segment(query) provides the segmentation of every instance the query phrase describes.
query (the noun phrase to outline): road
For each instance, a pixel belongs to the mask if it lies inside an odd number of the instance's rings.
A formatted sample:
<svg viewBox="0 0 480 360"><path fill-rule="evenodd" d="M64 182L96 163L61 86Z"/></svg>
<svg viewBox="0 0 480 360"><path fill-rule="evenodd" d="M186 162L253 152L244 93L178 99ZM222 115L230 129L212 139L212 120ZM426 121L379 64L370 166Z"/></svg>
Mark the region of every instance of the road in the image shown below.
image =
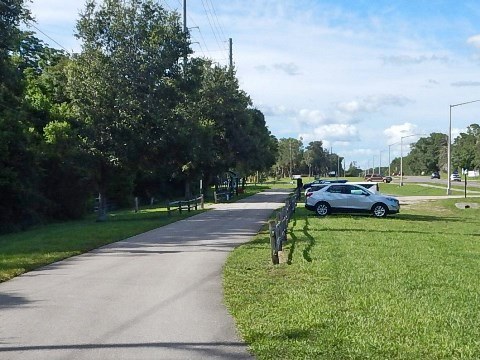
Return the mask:
<svg viewBox="0 0 480 360"><path fill-rule="evenodd" d="M447 178L437 179L432 179L428 176L403 176L403 183L425 183L437 185L447 188ZM472 181L467 178L467 185L470 189L470 187L480 187L480 183L478 180ZM451 182L452 186L464 186L464 179L462 176L462 182ZM393 179L393 183L400 183L400 178L395 176Z"/></svg>
<svg viewBox="0 0 480 360"><path fill-rule="evenodd" d="M223 304L221 272L228 253L235 247L253 237L275 209L281 206L288 193L284 191L270 191L230 204L220 204L214 209L187 219L27 273L0 285L0 359L118 359L251 359L246 347L237 335L233 320Z"/></svg>

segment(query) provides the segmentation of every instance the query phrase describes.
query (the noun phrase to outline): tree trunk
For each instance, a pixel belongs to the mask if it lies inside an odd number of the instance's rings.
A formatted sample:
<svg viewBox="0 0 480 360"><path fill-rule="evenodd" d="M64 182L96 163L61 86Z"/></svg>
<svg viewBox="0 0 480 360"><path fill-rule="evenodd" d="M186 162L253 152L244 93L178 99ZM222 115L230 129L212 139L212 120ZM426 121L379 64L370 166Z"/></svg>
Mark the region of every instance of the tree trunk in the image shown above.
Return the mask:
<svg viewBox="0 0 480 360"><path fill-rule="evenodd" d="M185 181L185 199L191 199L192 195L191 194L190 182L187 178Z"/></svg>

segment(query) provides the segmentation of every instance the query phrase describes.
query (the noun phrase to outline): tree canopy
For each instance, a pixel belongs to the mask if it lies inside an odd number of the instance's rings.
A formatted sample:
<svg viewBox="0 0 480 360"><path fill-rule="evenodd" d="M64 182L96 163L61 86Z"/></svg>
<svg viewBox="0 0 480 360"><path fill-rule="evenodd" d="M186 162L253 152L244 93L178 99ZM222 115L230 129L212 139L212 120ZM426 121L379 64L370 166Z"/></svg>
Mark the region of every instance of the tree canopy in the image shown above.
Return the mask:
<svg viewBox="0 0 480 360"><path fill-rule="evenodd" d="M151 0L106 0L102 2L88 0L77 21L77 36L83 46L78 54L70 55L49 47L28 32L20 30L21 23L32 19L21 0L1 2L0 75L0 189L3 195L0 205L0 231L7 231L41 221L82 216L95 198L100 193L100 208L106 211L108 198L120 203L129 201L132 196L179 196L184 189L187 196L190 183L203 178L205 186L220 172L234 170L244 175L269 169L276 161L277 141L268 130L263 114L252 106L251 99L239 86L234 70L214 64L210 60L192 57L189 34L183 32L178 14ZM100 218L104 218L105 211L99 211Z"/></svg>

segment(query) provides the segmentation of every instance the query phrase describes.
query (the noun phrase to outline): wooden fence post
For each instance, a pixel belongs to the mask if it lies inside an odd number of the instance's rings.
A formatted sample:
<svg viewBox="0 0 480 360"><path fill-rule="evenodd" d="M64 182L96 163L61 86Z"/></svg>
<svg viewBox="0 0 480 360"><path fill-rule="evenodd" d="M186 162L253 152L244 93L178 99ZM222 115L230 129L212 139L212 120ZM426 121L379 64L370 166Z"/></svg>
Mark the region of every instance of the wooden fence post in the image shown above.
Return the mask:
<svg viewBox="0 0 480 360"><path fill-rule="evenodd" d="M271 244L271 255L272 263L275 265L279 264L279 257L276 242L277 244L276 237L276 224L275 220L270 220L269 223L270 242Z"/></svg>

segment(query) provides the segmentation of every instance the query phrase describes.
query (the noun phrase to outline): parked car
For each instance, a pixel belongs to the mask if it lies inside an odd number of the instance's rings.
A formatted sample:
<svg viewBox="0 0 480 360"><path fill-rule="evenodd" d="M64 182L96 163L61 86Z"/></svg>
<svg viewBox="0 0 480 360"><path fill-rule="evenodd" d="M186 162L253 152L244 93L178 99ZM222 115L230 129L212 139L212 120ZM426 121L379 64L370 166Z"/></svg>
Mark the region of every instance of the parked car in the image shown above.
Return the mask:
<svg viewBox="0 0 480 360"><path fill-rule="evenodd" d="M389 175L385 177L380 174L368 174L364 176L365 181L372 182L382 182L389 183L393 180L392 179Z"/></svg>
<svg viewBox="0 0 480 360"><path fill-rule="evenodd" d="M456 181L461 182L461 177L457 171L455 171L451 174L450 179L452 181Z"/></svg>
<svg viewBox="0 0 480 360"><path fill-rule="evenodd" d="M436 171L431 174L431 179L440 179L440 175L438 171Z"/></svg>
<svg viewBox="0 0 480 360"><path fill-rule="evenodd" d="M305 195L306 197L308 192L312 192L317 191L328 185L329 184L315 184L305 190Z"/></svg>
<svg viewBox="0 0 480 360"><path fill-rule="evenodd" d="M374 193L374 194L378 194L380 193L379 184L376 182L348 182L348 184L352 184L359 185Z"/></svg>
<svg viewBox="0 0 480 360"><path fill-rule="evenodd" d="M390 214L394 214L400 212L400 206L399 202L396 198L379 194L375 194L360 185L346 183L342 184L329 184L321 189L313 192L307 192L305 204L306 209L314 211L320 216L325 216L328 214L336 212L350 212L355 213L370 212L376 217L384 217Z"/></svg>
<svg viewBox="0 0 480 360"><path fill-rule="evenodd" d="M307 189L315 185L325 184L336 183L346 183L347 181L348 180L340 179L337 180L333 179L317 179L312 182L308 183L305 183L303 186L304 189Z"/></svg>

